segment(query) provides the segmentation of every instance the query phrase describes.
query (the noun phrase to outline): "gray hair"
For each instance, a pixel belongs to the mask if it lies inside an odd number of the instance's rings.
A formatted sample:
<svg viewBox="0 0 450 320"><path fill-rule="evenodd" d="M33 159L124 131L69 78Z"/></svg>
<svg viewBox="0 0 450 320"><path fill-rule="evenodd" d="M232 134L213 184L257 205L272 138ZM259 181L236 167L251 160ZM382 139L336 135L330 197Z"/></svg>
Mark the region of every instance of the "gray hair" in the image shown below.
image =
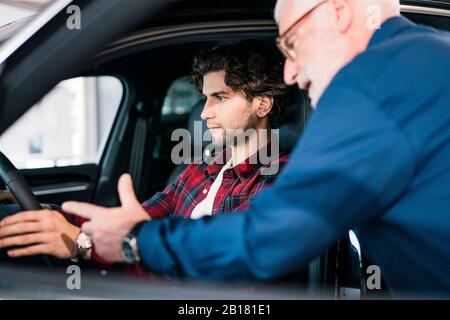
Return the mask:
<svg viewBox="0 0 450 320"><path fill-rule="evenodd" d="M354 1L358 1L358 3L361 3L366 7L373 5L376 5L384 9L385 14L389 16L396 15L400 14L400 0L351 0ZM285 4L289 1L295 1L298 3L302 1L312 1L310 0L278 0L275 7L274 12L274 18L278 25L279 24L281 12L281 10Z"/></svg>

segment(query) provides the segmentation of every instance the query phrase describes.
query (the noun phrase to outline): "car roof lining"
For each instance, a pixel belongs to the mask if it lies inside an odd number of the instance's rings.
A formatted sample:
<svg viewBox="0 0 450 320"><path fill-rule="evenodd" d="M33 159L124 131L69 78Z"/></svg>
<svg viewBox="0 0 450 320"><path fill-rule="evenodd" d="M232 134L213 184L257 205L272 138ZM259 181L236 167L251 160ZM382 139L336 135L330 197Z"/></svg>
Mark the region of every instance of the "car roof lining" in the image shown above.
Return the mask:
<svg viewBox="0 0 450 320"><path fill-rule="evenodd" d="M243 20L230 29L220 30L221 27L230 25L231 21L219 21L200 24L189 35L184 32L178 35L177 30L185 30L187 25L180 25L169 32L171 36L161 39L159 34L155 41L155 29L150 29L128 34L115 43L119 44L114 51L114 46L109 45L105 53L97 54L90 62L91 66L87 67L83 75L96 75L103 74L112 75L117 74L133 82L137 86L139 96L148 103L153 103L154 99L162 100L172 81L180 77L190 74L191 62L195 53L202 49L225 43L236 42L246 39L259 39L273 45L276 34L276 27L274 23L264 19ZM415 14L405 14L410 18L419 22L431 24L433 23L438 27L450 29L450 19L445 17L428 16ZM129 41L135 41L133 45L123 48L123 44ZM183 52L182 56L178 52ZM158 106L162 108L162 103ZM137 37L141 40L136 41Z"/></svg>
<svg viewBox="0 0 450 320"><path fill-rule="evenodd" d="M147 43L142 44L137 48L130 48L131 54L126 50L122 50L120 56L100 65L94 60L91 67L88 68L80 75L85 76L91 76L108 75L119 76L133 84L137 90L138 98L148 104L155 105L155 101L158 101L157 106L162 109L162 100L165 96L168 89L174 80L190 74L191 70L192 59L196 52L202 49L226 43L234 43L248 39L258 39L275 46L273 39L275 35L275 31L270 33L254 31L250 33L240 34L233 33L229 34L222 34L219 38L214 34L210 34L206 37L187 43L186 39L174 38L163 42L159 42L156 46L151 46ZM182 55L178 54L183 51Z"/></svg>

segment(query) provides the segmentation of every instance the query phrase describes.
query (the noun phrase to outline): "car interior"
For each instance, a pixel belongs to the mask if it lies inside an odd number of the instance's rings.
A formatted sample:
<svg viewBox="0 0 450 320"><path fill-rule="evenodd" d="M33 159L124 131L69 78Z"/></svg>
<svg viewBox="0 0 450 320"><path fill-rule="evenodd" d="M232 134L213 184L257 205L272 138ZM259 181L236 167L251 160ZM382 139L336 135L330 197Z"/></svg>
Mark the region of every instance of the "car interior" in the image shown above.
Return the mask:
<svg viewBox="0 0 450 320"><path fill-rule="evenodd" d="M20 170L33 191L39 191L38 200L42 203L60 204L67 199L85 201L109 207L119 205L115 182L122 173L129 172L132 176L138 199L144 201L165 187L184 169L185 165L174 165L170 159L172 147L179 142L171 140L172 131L183 127L193 133L193 122L201 120L200 115L203 105L202 97L195 90L189 80L192 58L199 50L227 43L250 39L257 39L273 46L277 32L268 10L264 7L257 13L240 9L239 14L230 9L225 15L221 10L210 13L207 7L195 17L190 16L183 6L188 4L181 4L164 19L157 18L142 24L104 47L87 61L79 64L77 69L67 73L64 78L112 76L119 80L123 87L123 94L111 128L97 163ZM312 294L319 293L335 297L370 297L371 293L364 290L365 267L371 263L365 260L363 249L359 248L352 237L348 236L340 240L336 245L297 273L280 280L280 282L294 284L308 289ZM287 106L288 120L280 128L280 143L284 152L289 153L300 139L312 110L306 93L299 91L294 104ZM415 21L450 31L450 20L446 17L406 14ZM194 149L204 149L205 145L193 140ZM14 74L6 69L5 74L11 78ZM164 26L176 22L169 28Z"/></svg>

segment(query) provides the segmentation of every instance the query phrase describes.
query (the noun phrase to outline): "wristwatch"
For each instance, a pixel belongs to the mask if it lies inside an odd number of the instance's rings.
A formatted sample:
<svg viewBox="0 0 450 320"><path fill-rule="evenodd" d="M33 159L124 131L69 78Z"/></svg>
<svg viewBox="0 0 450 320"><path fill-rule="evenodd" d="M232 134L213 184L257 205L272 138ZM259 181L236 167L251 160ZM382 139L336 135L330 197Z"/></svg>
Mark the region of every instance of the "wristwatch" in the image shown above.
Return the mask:
<svg viewBox="0 0 450 320"><path fill-rule="evenodd" d="M91 237L83 232L80 232L76 239L77 250L77 254L76 256L80 258L84 258L92 247L92 241Z"/></svg>
<svg viewBox="0 0 450 320"><path fill-rule="evenodd" d="M139 255L138 240L138 235L141 228L146 221L145 221L136 225L128 235L123 239L122 244L122 251L125 258L125 262L128 264L138 264L141 260L140 253Z"/></svg>

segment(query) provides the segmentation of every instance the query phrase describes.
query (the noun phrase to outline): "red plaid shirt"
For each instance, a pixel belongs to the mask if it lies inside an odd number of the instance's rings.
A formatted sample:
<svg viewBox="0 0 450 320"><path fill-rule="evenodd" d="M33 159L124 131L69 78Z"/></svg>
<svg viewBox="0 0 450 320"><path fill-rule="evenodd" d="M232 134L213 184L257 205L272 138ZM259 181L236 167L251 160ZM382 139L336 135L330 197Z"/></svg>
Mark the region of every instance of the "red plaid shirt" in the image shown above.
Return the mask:
<svg viewBox="0 0 450 320"><path fill-rule="evenodd" d="M223 166L229 159L230 153L226 151L217 156L211 163L191 164L171 183L161 192L156 193L153 197L146 201L142 205L152 218L160 218L172 215L189 218L194 208L204 199ZM246 209L257 194L265 187L272 183L288 159L287 155L272 156L269 163L260 163L257 153L243 162L224 171L222 183L219 188L215 197L212 214L227 212ZM69 221L78 226L82 225L86 220L71 215L65 214ZM106 263L92 251L92 261L105 265ZM273 174L265 174L264 170L278 166L278 171Z"/></svg>
<svg viewBox="0 0 450 320"><path fill-rule="evenodd" d="M143 206L152 218L159 218L171 215L189 218L194 208L207 197L207 194L222 168L223 164L217 164L217 160L221 159L225 155L224 163L228 160L226 153L220 155L209 165L205 163L199 164L191 164L171 183L161 192L156 193L153 197L143 203ZM271 162L266 164L256 163L258 161L251 161L249 157L243 162L235 166L224 171L223 175L223 179L215 197L212 212L213 215L219 213L240 210L247 208L256 195L266 186L273 182L278 173L270 175L264 175L262 169L267 169L277 161L280 169L286 163L288 158L285 154L280 157L275 157Z"/></svg>

